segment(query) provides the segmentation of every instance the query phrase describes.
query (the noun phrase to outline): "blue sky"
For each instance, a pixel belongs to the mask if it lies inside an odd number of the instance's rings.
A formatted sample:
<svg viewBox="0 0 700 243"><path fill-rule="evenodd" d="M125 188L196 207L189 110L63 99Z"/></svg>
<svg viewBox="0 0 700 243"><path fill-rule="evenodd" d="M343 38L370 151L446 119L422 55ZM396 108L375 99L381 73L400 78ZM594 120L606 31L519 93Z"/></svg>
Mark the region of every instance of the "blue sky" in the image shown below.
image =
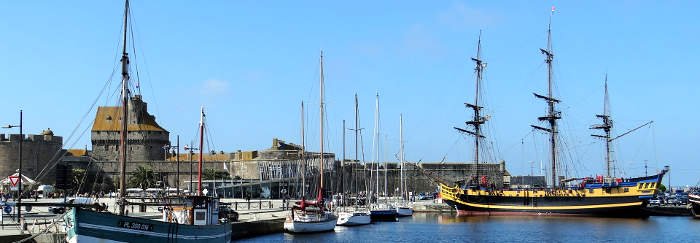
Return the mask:
<svg viewBox="0 0 700 243"><path fill-rule="evenodd" d="M556 94L561 100L563 151L572 175L584 176L604 173L603 142L590 137L589 126L598 122L594 115L602 112L603 77L608 72L615 135L653 119L656 123L617 140L614 149L619 171L626 177L644 175L644 160L648 161L650 174L665 165L671 165L672 184L697 184L700 165L696 164L699 116L694 112L699 101L697 58L700 54L697 1L611 1L354 1L340 4L324 1L266 2L254 1L132 1L135 54L143 96L160 124L185 141L195 140L199 106L206 106L214 149L227 151L269 148L273 136L297 144L300 139L300 101L308 103L307 147L318 150L318 51L325 51L327 119L327 146L341 157L342 119L352 126L354 93L359 95L366 158L370 161L374 110L374 93L380 92L383 158L393 160L398 148L399 113L404 113L406 158L411 161L472 161L471 139L453 131L472 115L462 105L473 100L474 86L473 62L479 30L483 30L483 58L488 64L484 80L485 112L491 116L486 135L493 146L491 159L504 160L512 174L529 174L533 164L538 174L540 160L546 164L546 136L529 128L545 111L545 103L532 97L532 92L546 92L546 67L538 49L546 46L546 28L552 4L556 6L553 22ZM110 76L118 61L123 2L119 1L22 2L2 2L0 18L0 79L3 85L0 123L14 123L19 107L25 110L26 132L37 133L48 127L64 137L66 147L82 147L89 143L89 131L81 136L96 112L88 110L107 80L113 79L107 93L114 94L119 78ZM100 97L96 105L115 105L114 95ZM353 147L348 145L347 157L353 157ZM88 122L79 123L86 113ZM348 144L354 142L349 131Z"/></svg>

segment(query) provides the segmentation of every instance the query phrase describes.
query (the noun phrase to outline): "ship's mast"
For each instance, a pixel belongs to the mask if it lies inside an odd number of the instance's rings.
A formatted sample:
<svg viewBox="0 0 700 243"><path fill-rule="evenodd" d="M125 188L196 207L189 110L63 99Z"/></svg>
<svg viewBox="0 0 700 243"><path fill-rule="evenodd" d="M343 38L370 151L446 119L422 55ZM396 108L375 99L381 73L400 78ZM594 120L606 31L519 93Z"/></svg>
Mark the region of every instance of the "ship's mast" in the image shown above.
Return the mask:
<svg viewBox="0 0 700 243"><path fill-rule="evenodd" d="M403 117L401 113L400 116L400 155L399 153L400 161L400 190L402 202L404 199L404 178L403 174L404 164L404 153L403 132Z"/></svg>
<svg viewBox="0 0 700 243"><path fill-rule="evenodd" d="M200 136L199 151L198 172L198 195L202 197L202 175L203 155L203 151L204 149L203 145L205 128L204 117L205 119L204 107L201 107L200 126Z"/></svg>
<svg viewBox="0 0 700 243"><path fill-rule="evenodd" d="M482 117L480 111L483 107L479 106L480 88L480 83L482 82L483 72L487 64L481 60L481 32L480 30L477 48L477 57L471 58L475 63L475 71L476 75L475 82L475 98L474 104L465 103L465 106L473 110L474 114L473 120L467 121L465 122L467 126L472 126L474 130L472 131L455 127L456 130L474 136L474 170L475 178L478 184L479 178L479 167L480 159L479 154L480 148L480 141L483 137L481 130L481 125L485 123L486 119Z"/></svg>
<svg viewBox="0 0 700 243"><path fill-rule="evenodd" d="M324 177L324 121L324 83L323 60L323 50L320 53L320 111L320 153L321 157L320 162L320 185L318 197L321 201L323 197Z"/></svg>
<svg viewBox="0 0 700 243"><path fill-rule="evenodd" d="M358 157L358 147L359 119L358 98L356 93L355 95L355 130L354 128L355 136L355 163L353 163L353 166L357 163L359 162ZM356 193L358 193L357 178L356 179L354 172L355 174L354 167L351 171L352 179L353 177L354 191Z"/></svg>
<svg viewBox="0 0 700 243"><path fill-rule="evenodd" d="M378 197L379 195L379 143L379 92L377 92L376 95L376 102L375 123L374 141L376 144L375 154L376 172L376 193ZM377 201L378 203L378 198Z"/></svg>
<svg viewBox="0 0 700 243"><path fill-rule="evenodd" d="M548 69L548 94L545 96L534 93L535 97L545 100L548 105L548 112L546 116L539 117L538 120L543 121L547 121L549 124L549 128L532 125L533 128L545 131L550 134L550 153L552 166L551 170L552 188L556 188L558 183L557 180L557 147L556 140L558 133L557 120L561 118L561 113L555 109L555 104L560 102L560 100L553 98L553 76L552 63L554 56L551 41L551 19L552 15L551 14L547 32L548 33L547 40L547 45L546 49L540 49L541 53L545 55L545 59Z"/></svg>
<svg viewBox="0 0 700 243"><path fill-rule="evenodd" d="M126 203L126 172L127 147L128 121L128 100L129 94L128 83L130 78L129 75L129 59L127 51L128 13L129 15L129 0L125 1L123 36L123 51L121 60L122 66L122 89L121 93L122 111L122 121L120 133L120 154L119 159L120 167L119 171L120 175L119 182L120 187L119 210L119 215L124 215Z"/></svg>
<svg viewBox="0 0 700 243"><path fill-rule="evenodd" d="M300 155L302 166L302 185L301 183L302 191L302 198L305 198L306 194L305 188L306 184L305 185L306 167L305 146L305 124L304 117L305 119L304 108L304 103L302 100L301 105L301 157Z"/></svg>
<svg viewBox="0 0 700 243"><path fill-rule="evenodd" d="M592 135L592 136L604 139L606 146L606 153L605 157L606 161L606 167L607 177L611 178L615 175L612 172L611 147L611 131L613 126L613 122L610 117L609 110L609 103L608 88L607 81L608 83L607 72L605 76L604 95L604 110L603 114L595 115L602 120L602 124L599 124L591 126L591 129L599 129L604 131L605 135Z"/></svg>

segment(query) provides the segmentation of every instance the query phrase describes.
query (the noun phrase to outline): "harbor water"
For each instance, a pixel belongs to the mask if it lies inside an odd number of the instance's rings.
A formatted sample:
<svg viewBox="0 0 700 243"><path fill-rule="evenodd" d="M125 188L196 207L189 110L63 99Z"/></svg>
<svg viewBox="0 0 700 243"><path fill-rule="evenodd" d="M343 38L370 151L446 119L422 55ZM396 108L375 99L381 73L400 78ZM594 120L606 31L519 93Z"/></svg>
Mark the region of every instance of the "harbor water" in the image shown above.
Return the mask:
<svg viewBox="0 0 700 243"><path fill-rule="evenodd" d="M664 217L658 216L645 219L597 218L589 217L555 217L533 216L496 216L458 217L452 214L424 213L416 213L413 217L401 218L399 222L379 222L367 226L347 227L336 227L334 232L294 235L286 233L279 233L246 239L241 242L548 242L700 242L700 221L689 217Z"/></svg>

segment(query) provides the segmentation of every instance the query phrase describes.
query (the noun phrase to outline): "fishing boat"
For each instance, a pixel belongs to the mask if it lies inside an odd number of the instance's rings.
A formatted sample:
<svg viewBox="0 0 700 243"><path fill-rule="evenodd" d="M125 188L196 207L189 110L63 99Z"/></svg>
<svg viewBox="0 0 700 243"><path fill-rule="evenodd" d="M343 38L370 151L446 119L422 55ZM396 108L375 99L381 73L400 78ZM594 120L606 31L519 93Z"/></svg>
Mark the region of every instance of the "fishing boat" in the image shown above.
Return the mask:
<svg viewBox="0 0 700 243"><path fill-rule="evenodd" d="M406 199L408 197L407 190L405 183L403 169L404 171L404 160L405 152L404 154L403 131L403 116L401 113L400 118L400 151L399 155L400 163L400 199L395 206L398 217L407 217L413 215L413 209Z"/></svg>
<svg viewBox="0 0 700 243"><path fill-rule="evenodd" d="M375 189L376 187L374 202L371 206L370 215L372 222L381 221L394 222L398 221L398 215L394 206L388 202L387 185L387 174L388 170L385 162L384 165L384 202L380 204L379 191L379 179L380 167L379 163L380 159L380 132L379 134L380 126L379 119L380 115L379 110L379 94L377 91L376 97L374 139L374 157L376 169L376 178Z"/></svg>
<svg viewBox="0 0 700 243"><path fill-rule="evenodd" d="M494 188L485 175L479 175L477 168L475 177L462 185L452 185L440 182L440 194L443 201L457 210L458 215L578 215L612 217L649 217L644 210L648 201L654 194L668 168L666 167L655 175L632 178L618 178L612 172L609 146L611 141L619 137L611 138L612 121L607 113L596 117L603 119L603 125L594 125L591 129L601 129L607 133L603 136L595 135L606 140L607 147L607 176L602 176L581 178L559 179L558 170L557 139L558 132L557 121L562 116L555 106L560 100L553 97L552 64L554 56L551 43L551 15L547 38L547 49L539 49L544 55L548 70L548 95L533 94L536 98L543 99L548 105L548 113L537 120L549 123L547 127L532 125L535 130L543 131L549 134L551 169L551 184L546 188L528 188L524 189ZM480 57L481 45L481 35L478 44L476 57L471 59L476 63L476 89L475 104L464 104L474 110L474 119L465 123L474 129L454 128L475 138L475 168L479 167L479 141L484 138L479 127L487 121L480 113L482 107L478 106L479 88L485 63Z"/></svg>
<svg viewBox="0 0 700 243"><path fill-rule="evenodd" d="M366 207L358 205L359 203L357 199L352 200L352 205L348 206L344 205L347 202L343 199L341 202L344 206L337 208L337 213L338 219L336 225L341 226L353 226L366 225L371 223L370 211ZM358 143L359 121L359 110L357 93L355 96L355 161L358 161ZM351 181L355 183L354 171L351 169ZM359 195L357 186L355 185L353 193L355 195ZM345 148L345 136L343 136L343 148ZM345 131L345 123L343 123L343 131ZM345 191L343 183L343 192Z"/></svg>
<svg viewBox="0 0 700 243"><path fill-rule="evenodd" d="M119 157L119 185L120 190L118 202L119 206L119 214L113 214L109 212L85 209L80 207L74 207L64 215L66 230L66 241L71 243L94 242L168 242L172 241L181 242L231 242L232 226L228 223L219 223L219 199L202 195L201 184L201 174L202 160L201 149L199 164L200 171L198 195L182 197L169 201L161 220L157 220L127 216L124 209L128 203L126 199L126 168L128 145L127 141L129 100L129 59L127 51L127 40L129 11L129 1L125 1L123 51L122 55L121 116L115 118L121 125L120 133L121 133ZM204 114L202 109L200 128L200 145L203 140L204 124Z"/></svg>
<svg viewBox="0 0 700 243"><path fill-rule="evenodd" d="M304 197L292 207L290 212L285 221L283 227L286 232L293 233L309 233L333 231L337 221L337 217L325 207L323 194L324 182L324 166L325 162L324 149L324 103L323 101L324 93L323 54L321 51L320 60L320 150L319 171L320 177L316 200L314 201L306 201Z"/></svg>

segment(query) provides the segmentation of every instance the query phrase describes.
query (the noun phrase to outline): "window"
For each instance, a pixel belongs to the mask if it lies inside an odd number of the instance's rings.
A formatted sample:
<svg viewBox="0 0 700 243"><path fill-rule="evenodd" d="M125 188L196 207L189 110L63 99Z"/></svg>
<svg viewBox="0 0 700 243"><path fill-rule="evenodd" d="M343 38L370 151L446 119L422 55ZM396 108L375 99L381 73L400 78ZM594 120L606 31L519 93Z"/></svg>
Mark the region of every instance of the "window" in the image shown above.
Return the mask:
<svg viewBox="0 0 700 243"><path fill-rule="evenodd" d="M594 191L595 190L591 188L590 190L589 188L589 193L593 193Z"/></svg>
<svg viewBox="0 0 700 243"><path fill-rule="evenodd" d="M205 212L195 212L195 220L205 220Z"/></svg>
<svg viewBox="0 0 700 243"><path fill-rule="evenodd" d="M629 188L625 187L624 190L624 192L629 192Z"/></svg>
<svg viewBox="0 0 700 243"><path fill-rule="evenodd" d="M645 183L638 183L638 189L642 189L642 188L644 184Z"/></svg>

